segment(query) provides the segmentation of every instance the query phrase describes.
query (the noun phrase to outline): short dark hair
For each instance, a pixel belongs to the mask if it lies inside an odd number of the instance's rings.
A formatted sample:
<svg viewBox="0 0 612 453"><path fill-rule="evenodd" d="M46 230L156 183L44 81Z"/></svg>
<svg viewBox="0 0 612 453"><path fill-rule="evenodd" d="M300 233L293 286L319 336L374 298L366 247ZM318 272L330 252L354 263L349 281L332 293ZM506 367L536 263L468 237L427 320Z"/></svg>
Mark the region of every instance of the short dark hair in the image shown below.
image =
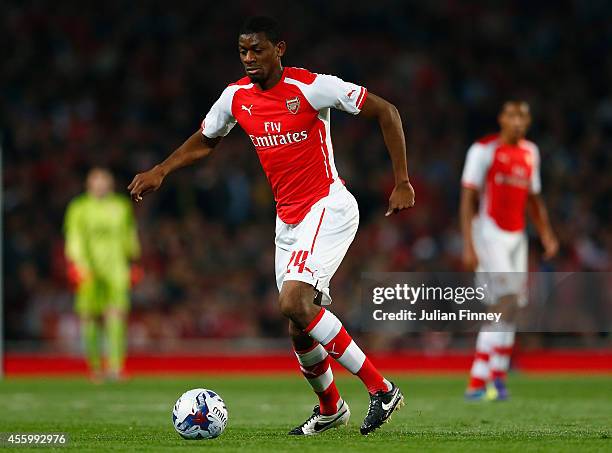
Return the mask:
<svg viewBox="0 0 612 453"><path fill-rule="evenodd" d="M500 113L504 112L504 111L508 106L512 105L521 106L519 105L524 105L526 106L528 111L530 111L530 107L529 103L525 100L520 98L510 98L505 100L501 106Z"/></svg>
<svg viewBox="0 0 612 453"><path fill-rule="evenodd" d="M243 24L240 30L240 35L259 33L264 33L269 41L276 45L281 40L279 26L276 20L270 17L264 16L256 16L252 17L249 17Z"/></svg>

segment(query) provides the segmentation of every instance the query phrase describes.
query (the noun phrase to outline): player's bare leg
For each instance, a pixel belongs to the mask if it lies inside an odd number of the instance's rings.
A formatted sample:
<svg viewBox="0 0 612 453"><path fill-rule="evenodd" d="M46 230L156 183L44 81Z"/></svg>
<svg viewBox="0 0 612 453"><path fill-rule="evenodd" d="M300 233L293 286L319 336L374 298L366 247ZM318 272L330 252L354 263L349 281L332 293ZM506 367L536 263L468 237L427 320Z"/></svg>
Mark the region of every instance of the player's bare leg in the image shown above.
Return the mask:
<svg viewBox="0 0 612 453"><path fill-rule="evenodd" d="M403 405L403 396L399 388L387 380L382 376L352 339L336 316L329 311L315 304L316 292L312 285L299 281L288 280L283 283L279 300L282 313L314 340L324 347L327 353L353 374L359 377L367 388L370 395L370 403L367 415L361 427L361 434L368 434L379 427L390 418L392 413Z"/></svg>
<svg viewBox="0 0 612 453"><path fill-rule="evenodd" d="M106 337L108 349L108 377L112 380L120 380L124 378L123 372L126 350L126 329L127 315L124 310L116 307L109 307L105 314L105 323Z"/></svg>
<svg viewBox="0 0 612 453"><path fill-rule="evenodd" d="M519 311L518 296L516 295L508 295L500 298L497 304L493 307L491 307L491 311L497 312L502 314L501 319L505 320L508 322L514 323L518 316Z"/></svg>

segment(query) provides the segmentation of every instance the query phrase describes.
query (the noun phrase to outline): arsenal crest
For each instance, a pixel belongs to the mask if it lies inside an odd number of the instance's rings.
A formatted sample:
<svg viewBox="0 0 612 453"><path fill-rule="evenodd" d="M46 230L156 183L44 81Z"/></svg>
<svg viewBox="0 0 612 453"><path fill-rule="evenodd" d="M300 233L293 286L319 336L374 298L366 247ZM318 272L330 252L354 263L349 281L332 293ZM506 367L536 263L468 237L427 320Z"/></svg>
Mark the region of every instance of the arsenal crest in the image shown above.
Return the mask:
<svg viewBox="0 0 612 453"><path fill-rule="evenodd" d="M293 114L297 114L298 111L300 106L300 100L298 96L295 97L291 99L286 99L286 105L289 112Z"/></svg>

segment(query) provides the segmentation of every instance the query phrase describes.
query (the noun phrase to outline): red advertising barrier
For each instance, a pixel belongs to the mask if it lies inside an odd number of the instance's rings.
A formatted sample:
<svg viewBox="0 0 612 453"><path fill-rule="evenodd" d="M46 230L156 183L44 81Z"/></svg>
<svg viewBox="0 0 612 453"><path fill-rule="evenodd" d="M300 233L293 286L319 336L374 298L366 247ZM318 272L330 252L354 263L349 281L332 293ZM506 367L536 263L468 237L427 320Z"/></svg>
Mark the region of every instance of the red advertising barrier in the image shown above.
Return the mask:
<svg viewBox="0 0 612 453"><path fill-rule="evenodd" d="M273 353L265 355L134 355L128 358L126 366L127 375L144 374L218 373L264 373L295 372L299 369L295 358L289 353ZM612 373L612 350L538 350L520 352L513 357L513 368L522 372L599 373ZM450 352L438 355L428 355L418 351L404 351L393 354L389 353L372 354L371 357L376 366L387 372L406 372L441 373L466 372L471 365L472 355L464 352ZM62 355L57 356L19 353L7 353L5 357L4 370L8 376L82 374L87 371L85 360L81 357Z"/></svg>

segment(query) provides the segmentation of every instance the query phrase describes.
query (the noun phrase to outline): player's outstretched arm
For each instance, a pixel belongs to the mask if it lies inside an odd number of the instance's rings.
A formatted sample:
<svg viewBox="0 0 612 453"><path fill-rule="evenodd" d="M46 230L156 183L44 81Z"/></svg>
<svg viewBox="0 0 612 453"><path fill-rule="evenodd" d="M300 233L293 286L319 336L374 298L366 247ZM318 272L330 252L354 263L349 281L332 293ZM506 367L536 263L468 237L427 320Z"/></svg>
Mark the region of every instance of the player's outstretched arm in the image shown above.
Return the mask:
<svg viewBox="0 0 612 453"><path fill-rule="evenodd" d="M132 199L137 202L141 201L143 195L156 190L160 187L166 175L177 169L188 165L210 154L221 138L210 139L203 135L201 128L191 136L164 161L146 172L137 174L127 188L130 192Z"/></svg>
<svg viewBox="0 0 612 453"><path fill-rule="evenodd" d="M415 194L408 177L405 139L403 131L401 117L396 107L387 101L369 92L367 97L361 110L361 115L366 117L378 119L385 143L391 158L392 162L395 181L395 187L390 197L388 210L385 215L388 216L403 209L413 207L415 203Z"/></svg>
<svg viewBox="0 0 612 453"><path fill-rule="evenodd" d="M558 241L550 223L548 212L542 198L539 194L530 194L528 198L527 207L528 214L537 230L542 244L544 248L544 258L549 259L553 257L557 254L559 246Z"/></svg>
<svg viewBox="0 0 612 453"><path fill-rule="evenodd" d="M462 259L465 270L470 271L474 271L478 265L478 261L473 242L472 235L472 221L477 212L479 200L479 194L478 190L473 188L464 186L461 191L460 206L460 223L463 241L463 248Z"/></svg>

